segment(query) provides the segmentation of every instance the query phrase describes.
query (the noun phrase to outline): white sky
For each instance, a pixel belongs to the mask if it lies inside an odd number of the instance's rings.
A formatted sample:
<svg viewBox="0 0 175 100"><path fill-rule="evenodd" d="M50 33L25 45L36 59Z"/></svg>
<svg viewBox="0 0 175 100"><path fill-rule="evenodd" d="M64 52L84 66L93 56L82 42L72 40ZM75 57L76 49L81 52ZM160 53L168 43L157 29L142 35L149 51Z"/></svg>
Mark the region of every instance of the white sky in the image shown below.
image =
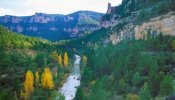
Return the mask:
<svg viewBox="0 0 175 100"><path fill-rule="evenodd" d="M105 13L107 9L107 3L109 2L114 6L118 5L123 1L121 0L0 0L0 16L7 15L12 15L21 16L32 15L36 12L39 12L51 14L67 14L72 13L76 11L83 10L87 10L99 12Z"/></svg>

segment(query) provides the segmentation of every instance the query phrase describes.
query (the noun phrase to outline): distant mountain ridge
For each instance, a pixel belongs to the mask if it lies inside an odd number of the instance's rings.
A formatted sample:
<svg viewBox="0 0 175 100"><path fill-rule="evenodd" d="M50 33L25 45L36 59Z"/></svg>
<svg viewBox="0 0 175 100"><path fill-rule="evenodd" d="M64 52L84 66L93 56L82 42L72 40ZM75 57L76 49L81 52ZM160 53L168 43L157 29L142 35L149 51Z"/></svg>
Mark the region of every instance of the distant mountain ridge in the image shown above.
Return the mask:
<svg viewBox="0 0 175 100"><path fill-rule="evenodd" d="M85 34L85 33L89 33L100 28L99 23L100 17L104 14L90 11L78 11L67 15L57 14L51 14L39 13L35 13L35 15L29 16L13 16L9 15L1 16L0 19L0 23L9 29L15 32L24 34L25 35L31 36L44 38L49 40L54 41L65 39L76 38L81 36Z"/></svg>

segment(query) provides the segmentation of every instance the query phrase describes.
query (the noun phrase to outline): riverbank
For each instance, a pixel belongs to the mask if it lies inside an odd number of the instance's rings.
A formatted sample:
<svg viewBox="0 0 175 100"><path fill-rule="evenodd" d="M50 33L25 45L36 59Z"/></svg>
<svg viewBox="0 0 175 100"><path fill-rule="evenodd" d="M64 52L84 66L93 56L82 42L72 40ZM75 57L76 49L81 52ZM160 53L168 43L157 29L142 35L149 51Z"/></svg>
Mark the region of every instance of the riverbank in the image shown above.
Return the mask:
<svg viewBox="0 0 175 100"><path fill-rule="evenodd" d="M65 100L72 100L75 96L77 89L78 86L80 86L80 81L81 77L80 70L80 65L81 57L77 55L75 55L75 59L73 69L72 68L72 73L70 75L67 79L63 86L59 89L59 91L65 98Z"/></svg>

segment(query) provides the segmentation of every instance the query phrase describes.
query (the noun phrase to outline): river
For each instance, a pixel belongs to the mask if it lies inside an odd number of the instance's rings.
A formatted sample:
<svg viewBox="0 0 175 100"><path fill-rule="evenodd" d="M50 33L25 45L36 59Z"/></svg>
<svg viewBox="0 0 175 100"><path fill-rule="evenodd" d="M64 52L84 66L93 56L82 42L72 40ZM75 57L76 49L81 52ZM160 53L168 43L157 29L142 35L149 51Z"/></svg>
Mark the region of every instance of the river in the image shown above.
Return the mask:
<svg viewBox="0 0 175 100"><path fill-rule="evenodd" d="M69 76L66 81L63 85L59 90L60 93L64 96L65 96L65 100L73 100L75 96L77 89L78 86L80 86L80 81L81 77L80 72L80 65L81 57L77 55L75 55L75 59L74 64L72 71L72 72Z"/></svg>

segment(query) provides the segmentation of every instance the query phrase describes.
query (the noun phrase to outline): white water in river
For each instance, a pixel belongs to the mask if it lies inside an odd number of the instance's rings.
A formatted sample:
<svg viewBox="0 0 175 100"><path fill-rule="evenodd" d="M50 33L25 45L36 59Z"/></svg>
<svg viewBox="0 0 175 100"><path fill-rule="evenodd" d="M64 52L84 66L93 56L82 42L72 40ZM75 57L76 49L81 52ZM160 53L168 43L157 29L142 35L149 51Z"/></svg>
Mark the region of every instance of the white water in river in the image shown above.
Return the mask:
<svg viewBox="0 0 175 100"><path fill-rule="evenodd" d="M73 99L75 96L77 89L78 86L80 86L80 77L81 79L80 70L80 65L81 57L77 55L75 55L75 59L73 68L72 72L67 79L63 86L63 87L60 88L59 91L61 94L65 96L65 100L73 100Z"/></svg>

